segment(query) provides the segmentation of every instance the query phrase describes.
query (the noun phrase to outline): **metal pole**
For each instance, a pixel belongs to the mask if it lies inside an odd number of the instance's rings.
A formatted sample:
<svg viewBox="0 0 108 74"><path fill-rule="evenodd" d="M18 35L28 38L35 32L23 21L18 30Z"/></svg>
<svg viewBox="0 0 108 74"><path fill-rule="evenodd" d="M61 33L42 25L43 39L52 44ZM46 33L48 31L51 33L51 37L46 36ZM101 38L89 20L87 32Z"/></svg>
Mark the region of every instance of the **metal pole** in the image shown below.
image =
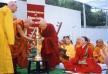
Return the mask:
<svg viewBox="0 0 108 74"><path fill-rule="evenodd" d="M83 2L83 16L84 28L86 28L86 15L85 8L85 4Z"/></svg>
<svg viewBox="0 0 108 74"><path fill-rule="evenodd" d="M108 25L108 11L106 9L106 28Z"/></svg>

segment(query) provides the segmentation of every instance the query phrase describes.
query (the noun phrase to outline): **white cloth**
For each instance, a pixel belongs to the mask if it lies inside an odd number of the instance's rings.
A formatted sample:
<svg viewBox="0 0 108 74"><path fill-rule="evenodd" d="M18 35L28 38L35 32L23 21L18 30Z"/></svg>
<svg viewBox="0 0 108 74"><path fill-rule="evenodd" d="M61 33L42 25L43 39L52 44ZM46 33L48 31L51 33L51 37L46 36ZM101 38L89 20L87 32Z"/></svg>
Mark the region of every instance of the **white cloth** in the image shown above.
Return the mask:
<svg viewBox="0 0 108 74"><path fill-rule="evenodd" d="M98 64L100 65L102 69L102 73L100 74L107 74L108 68L106 64Z"/></svg>

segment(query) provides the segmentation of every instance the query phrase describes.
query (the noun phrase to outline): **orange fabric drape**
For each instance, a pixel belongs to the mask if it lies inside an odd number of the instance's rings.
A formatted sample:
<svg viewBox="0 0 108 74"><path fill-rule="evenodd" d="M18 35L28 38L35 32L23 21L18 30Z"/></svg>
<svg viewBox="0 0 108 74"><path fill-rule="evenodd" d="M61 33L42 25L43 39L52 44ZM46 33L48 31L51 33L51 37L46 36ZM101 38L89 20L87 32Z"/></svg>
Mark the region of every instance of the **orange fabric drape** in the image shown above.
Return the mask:
<svg viewBox="0 0 108 74"><path fill-rule="evenodd" d="M15 62L13 63L19 64L17 65L23 68L27 67L28 63L27 59L29 50L28 51L29 47L28 42L25 38L21 37L18 31L17 26L18 25L20 25L23 31L24 29L24 24L22 20L15 20L14 23L15 39L15 43L14 46L11 46L11 50L13 58L13 59Z"/></svg>

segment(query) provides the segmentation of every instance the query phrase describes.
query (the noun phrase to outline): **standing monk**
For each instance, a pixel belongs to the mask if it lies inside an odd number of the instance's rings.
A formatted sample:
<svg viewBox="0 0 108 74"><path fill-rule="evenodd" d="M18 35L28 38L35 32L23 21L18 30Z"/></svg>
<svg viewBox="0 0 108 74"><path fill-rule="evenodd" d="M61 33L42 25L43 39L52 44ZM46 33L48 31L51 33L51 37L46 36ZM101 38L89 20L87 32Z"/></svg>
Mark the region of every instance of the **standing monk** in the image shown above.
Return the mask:
<svg viewBox="0 0 108 74"><path fill-rule="evenodd" d="M43 38L44 39L42 43L41 55L43 60L47 60L48 61L48 65L49 69L53 69L57 66L55 65L58 65L60 61L59 58L59 52L60 52L58 44L58 39L57 34L53 25L51 24L46 23L46 21L42 19L41 19L39 23L39 26L41 35Z"/></svg>
<svg viewBox="0 0 108 74"><path fill-rule="evenodd" d="M9 45L13 45L14 43L14 35L13 20L13 14L11 13L14 13L16 11L17 7L15 2L9 2L8 5L6 5L0 8L0 74L10 74L14 73L13 69L12 58L10 50Z"/></svg>
<svg viewBox="0 0 108 74"><path fill-rule="evenodd" d="M29 19L22 20L18 19L16 19L14 20L14 24L15 38L15 42L14 46L11 46L11 49L13 61L15 74L17 74L16 67L17 65L22 68L26 68L28 64L27 57L28 59L29 50L28 39L29 41L34 40L32 38L28 37L25 33L25 29L30 27L30 26L32 23L33 22Z"/></svg>

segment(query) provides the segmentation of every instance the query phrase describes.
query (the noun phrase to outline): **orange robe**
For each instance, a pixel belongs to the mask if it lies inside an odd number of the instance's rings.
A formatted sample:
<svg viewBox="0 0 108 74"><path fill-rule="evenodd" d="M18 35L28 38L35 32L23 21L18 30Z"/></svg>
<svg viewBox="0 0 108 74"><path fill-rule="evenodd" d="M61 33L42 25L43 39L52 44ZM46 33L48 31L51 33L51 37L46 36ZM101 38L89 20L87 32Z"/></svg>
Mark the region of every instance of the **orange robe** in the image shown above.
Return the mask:
<svg viewBox="0 0 108 74"><path fill-rule="evenodd" d="M21 67L23 68L27 67L28 63L27 59L29 50L27 49L29 49L28 42L25 38L21 37L21 35L20 35L16 26L19 25L21 26L22 30L24 30L24 24L22 20L15 20L14 23L15 37L15 42L14 46L11 47L11 49L13 60L14 65L16 66L16 64Z"/></svg>
<svg viewBox="0 0 108 74"><path fill-rule="evenodd" d="M107 46L104 45L100 47L98 46L96 46L93 53L93 56L98 63L104 63L104 59L100 52L100 50L102 50Z"/></svg>
<svg viewBox="0 0 108 74"><path fill-rule="evenodd" d="M70 59L72 60L66 61L63 62L65 69L72 71L78 72L81 73L87 73L91 72L96 73L101 73L101 68L95 61L92 56L93 54L93 49L91 49L92 47L90 48L87 46L91 44L89 44L88 44L83 47L77 47L76 52L75 58Z"/></svg>

